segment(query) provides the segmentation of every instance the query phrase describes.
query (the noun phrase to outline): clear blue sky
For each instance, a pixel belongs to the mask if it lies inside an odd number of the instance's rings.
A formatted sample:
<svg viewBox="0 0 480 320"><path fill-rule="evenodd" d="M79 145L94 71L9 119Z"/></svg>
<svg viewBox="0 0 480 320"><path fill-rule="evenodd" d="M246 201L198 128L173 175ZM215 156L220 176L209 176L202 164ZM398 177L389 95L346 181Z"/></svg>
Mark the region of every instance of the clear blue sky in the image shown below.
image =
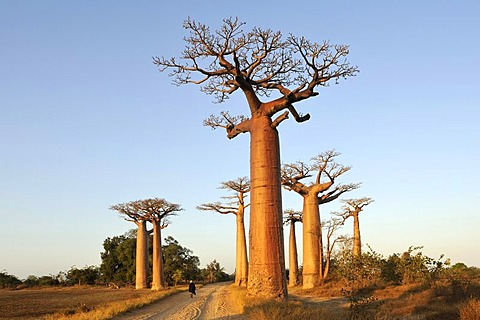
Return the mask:
<svg viewBox="0 0 480 320"><path fill-rule="evenodd" d="M370 196L376 200L361 215L362 241L384 255L406 250L410 246L424 245L423 252L436 259L442 253L453 261L480 266L478 190L480 154L480 105L478 76L480 72L480 1L302 1L244 1L237 3L210 1L43 1L2 0L0 8L0 269L21 277L56 274L73 266L99 265L103 241L107 238L122 234L135 226L108 209L113 204L151 197L160 197L182 205L185 209L164 232L164 236L171 235L200 258L203 267L215 258L231 273L234 268L234 217L196 211L197 205L218 200L225 193L217 188L220 182L248 175L248 135L242 135L229 142L224 132L202 127L203 119L224 109L238 115L248 110L241 94L221 105L215 104L195 86L175 87L166 73L159 73L152 63L152 56L178 56L184 48L182 22L189 16L216 29L224 17L237 16L247 23L246 29L258 26L306 37L319 43L325 40L351 46L349 60L360 67L359 76L321 90L320 96L296 105L299 111L312 114L311 120L300 125L290 119L279 126L283 162L304 161L332 147L342 153L338 161L354 168L344 176L344 182L363 182L363 186L348 197ZM284 208L301 209L301 199L298 195L284 192ZM321 208L323 220L340 207L338 202ZM350 223L340 233L352 233Z"/></svg>

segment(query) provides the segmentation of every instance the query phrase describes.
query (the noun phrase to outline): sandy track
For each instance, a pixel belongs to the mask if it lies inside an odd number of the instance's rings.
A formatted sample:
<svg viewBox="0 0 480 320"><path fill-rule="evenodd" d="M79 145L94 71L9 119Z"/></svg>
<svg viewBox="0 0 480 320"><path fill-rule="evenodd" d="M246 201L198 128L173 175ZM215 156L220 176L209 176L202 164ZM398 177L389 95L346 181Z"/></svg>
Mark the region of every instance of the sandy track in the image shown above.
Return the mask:
<svg viewBox="0 0 480 320"><path fill-rule="evenodd" d="M113 318L116 320L161 320L191 320L196 319L200 320L221 319L247 319L238 313L237 309L229 303L228 296L228 287L231 283L218 283L204 286L197 291L197 295L193 298L186 292L179 293L140 309L132 311L120 316Z"/></svg>

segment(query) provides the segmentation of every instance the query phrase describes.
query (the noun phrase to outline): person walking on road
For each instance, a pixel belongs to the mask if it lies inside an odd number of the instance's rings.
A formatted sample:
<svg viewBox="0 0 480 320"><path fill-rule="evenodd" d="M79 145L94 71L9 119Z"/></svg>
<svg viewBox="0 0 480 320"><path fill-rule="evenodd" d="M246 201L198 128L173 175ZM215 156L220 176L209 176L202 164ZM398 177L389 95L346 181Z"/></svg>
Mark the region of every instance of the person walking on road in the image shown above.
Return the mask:
<svg viewBox="0 0 480 320"><path fill-rule="evenodd" d="M190 293L190 297L193 298L193 295L196 295L196 289L195 285L192 280L190 280L188 292Z"/></svg>

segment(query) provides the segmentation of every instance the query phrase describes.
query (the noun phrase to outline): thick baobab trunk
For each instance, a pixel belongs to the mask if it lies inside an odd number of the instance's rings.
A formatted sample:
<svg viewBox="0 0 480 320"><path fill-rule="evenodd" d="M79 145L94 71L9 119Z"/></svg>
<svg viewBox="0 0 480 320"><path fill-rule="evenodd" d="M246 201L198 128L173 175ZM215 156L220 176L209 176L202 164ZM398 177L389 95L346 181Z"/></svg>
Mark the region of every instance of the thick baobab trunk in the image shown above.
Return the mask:
<svg viewBox="0 0 480 320"><path fill-rule="evenodd" d="M164 278L163 263L162 255L161 238L161 227L159 221L152 221L153 227L153 261L152 284L152 290L159 290L165 288Z"/></svg>
<svg viewBox="0 0 480 320"><path fill-rule="evenodd" d="M321 279L323 274L323 248L321 228L319 211L318 198L315 193L310 193L304 196L303 213L303 271L302 275L303 281L303 288L306 289L312 288L319 285Z"/></svg>
<svg viewBox="0 0 480 320"><path fill-rule="evenodd" d="M289 246L289 286L296 286L299 284L298 273L298 258L296 241L295 224L292 220L290 223Z"/></svg>
<svg viewBox="0 0 480 320"><path fill-rule="evenodd" d="M353 215L354 219L354 235L353 233L354 238L353 253L354 257L359 257L361 254L361 240L360 235L359 218L358 214L355 214Z"/></svg>
<svg viewBox="0 0 480 320"><path fill-rule="evenodd" d="M271 125L271 119L266 116L256 116L251 119L250 135L251 133L250 156L251 203L249 254L250 256L247 289L248 295L252 296L279 299L284 299L287 295L284 252L280 168L280 151L278 133Z"/></svg>
<svg viewBox="0 0 480 320"><path fill-rule="evenodd" d="M136 278L135 285L136 289L143 289L148 287L147 280L148 257L147 253L148 241L148 234L146 230L146 221L142 221L137 223L138 228L137 232L136 247Z"/></svg>
<svg viewBox="0 0 480 320"><path fill-rule="evenodd" d="M247 252L245 231L244 218L243 214L238 213L236 216L236 263L235 284L239 286L246 286L247 282L248 272L248 263Z"/></svg>

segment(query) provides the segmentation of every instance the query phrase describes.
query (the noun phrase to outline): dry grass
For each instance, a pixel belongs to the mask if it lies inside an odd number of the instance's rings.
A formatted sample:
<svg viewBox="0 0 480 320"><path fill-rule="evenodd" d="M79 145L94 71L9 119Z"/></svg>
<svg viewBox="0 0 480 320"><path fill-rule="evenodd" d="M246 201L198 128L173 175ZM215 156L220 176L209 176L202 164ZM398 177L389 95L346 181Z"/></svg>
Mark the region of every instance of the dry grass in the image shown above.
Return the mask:
<svg viewBox="0 0 480 320"><path fill-rule="evenodd" d="M300 301L290 301L284 302L268 301L257 303L245 307L245 314L248 319L263 320L299 320L303 319L330 320L340 320L345 319L339 313L311 304L304 303Z"/></svg>
<svg viewBox="0 0 480 320"><path fill-rule="evenodd" d="M11 290L0 290L0 319L20 319L24 320L37 319L107 319L115 315L149 303L179 291L174 289L156 292L147 289L143 290L138 290L126 288L119 289L118 290L100 287L68 287L66 288L54 288Z"/></svg>
<svg viewBox="0 0 480 320"><path fill-rule="evenodd" d="M237 306L242 309L237 311L249 319L256 320L288 320L315 319L320 320L324 319L333 320L341 320L345 318L339 316L338 312L334 312L326 308L319 307L318 305L305 302L293 299L285 302L271 301L263 301L246 297L246 292L245 288L232 285L229 290L229 298L232 304Z"/></svg>
<svg viewBox="0 0 480 320"><path fill-rule="evenodd" d="M480 300L476 298L472 298L462 305L459 307L460 320L480 320Z"/></svg>
<svg viewBox="0 0 480 320"><path fill-rule="evenodd" d="M232 284L229 288L228 293L228 297L227 301L229 301L229 306L232 311L234 311L239 314L243 314L246 303L246 288L244 287L240 287L234 284Z"/></svg>

